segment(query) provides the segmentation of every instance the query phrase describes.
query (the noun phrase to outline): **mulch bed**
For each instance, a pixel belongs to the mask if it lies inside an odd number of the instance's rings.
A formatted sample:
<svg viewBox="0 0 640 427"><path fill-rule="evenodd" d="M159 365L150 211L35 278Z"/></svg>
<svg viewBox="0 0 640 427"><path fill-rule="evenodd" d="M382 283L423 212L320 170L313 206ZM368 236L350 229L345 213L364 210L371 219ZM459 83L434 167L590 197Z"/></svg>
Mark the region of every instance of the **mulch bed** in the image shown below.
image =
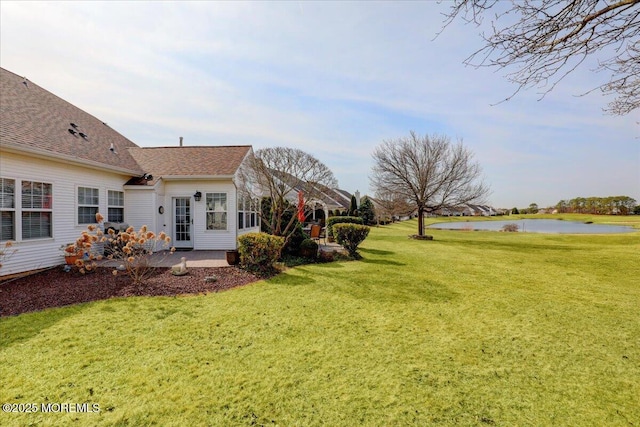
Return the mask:
<svg viewBox="0 0 640 427"><path fill-rule="evenodd" d="M174 276L168 268L157 268L153 276L142 285L133 286L129 277L123 274L114 277L111 268L98 268L93 272L83 275L76 271L64 272L61 266L32 275L0 283L0 317L9 316L56 307L117 297L138 296L170 296L186 294L195 294L221 291L244 285L259 280L256 276L236 267L202 268L190 268L186 276ZM215 275L217 280L204 280Z"/></svg>

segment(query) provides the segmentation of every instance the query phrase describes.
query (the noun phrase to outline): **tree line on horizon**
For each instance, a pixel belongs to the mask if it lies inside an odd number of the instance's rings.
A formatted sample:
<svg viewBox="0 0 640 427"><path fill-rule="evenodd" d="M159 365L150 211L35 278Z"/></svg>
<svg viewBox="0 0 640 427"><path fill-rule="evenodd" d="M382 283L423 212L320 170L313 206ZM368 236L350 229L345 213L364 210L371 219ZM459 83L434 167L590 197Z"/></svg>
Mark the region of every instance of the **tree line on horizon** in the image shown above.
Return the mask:
<svg viewBox="0 0 640 427"><path fill-rule="evenodd" d="M621 215L626 215L631 213L640 214L640 206L638 206L637 201L631 197L627 196L610 196L608 197L578 197L568 200L560 200L555 207L559 213L576 213L593 214L612 215L616 214Z"/></svg>

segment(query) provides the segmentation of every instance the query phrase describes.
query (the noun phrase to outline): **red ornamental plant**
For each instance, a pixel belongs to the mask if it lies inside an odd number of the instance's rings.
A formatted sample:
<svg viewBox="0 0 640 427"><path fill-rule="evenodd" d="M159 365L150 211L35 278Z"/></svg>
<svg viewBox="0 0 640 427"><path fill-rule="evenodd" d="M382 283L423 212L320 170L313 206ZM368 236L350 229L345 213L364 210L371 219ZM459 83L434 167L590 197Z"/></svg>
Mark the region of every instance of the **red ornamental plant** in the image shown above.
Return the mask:
<svg viewBox="0 0 640 427"><path fill-rule="evenodd" d="M171 241L170 237L163 232L156 234L144 225L137 231L132 227L127 228L124 232L117 233L111 228L105 234L100 227L91 224L81 235L74 244L77 249L84 251L82 257L75 262L82 273L92 270L96 265L95 260L102 259L103 255L95 255L97 243L103 244L107 259L121 262L113 272L114 276L122 272L127 274L132 280L133 284L141 284L152 275L155 268L149 263L149 257L156 251L167 249ZM96 222L100 224L105 220L101 213L96 213ZM176 250L172 247L168 253L172 253Z"/></svg>
<svg viewBox="0 0 640 427"><path fill-rule="evenodd" d="M302 191L298 191L297 217L300 223L304 223L306 216L304 210L305 203L304 200L304 195Z"/></svg>

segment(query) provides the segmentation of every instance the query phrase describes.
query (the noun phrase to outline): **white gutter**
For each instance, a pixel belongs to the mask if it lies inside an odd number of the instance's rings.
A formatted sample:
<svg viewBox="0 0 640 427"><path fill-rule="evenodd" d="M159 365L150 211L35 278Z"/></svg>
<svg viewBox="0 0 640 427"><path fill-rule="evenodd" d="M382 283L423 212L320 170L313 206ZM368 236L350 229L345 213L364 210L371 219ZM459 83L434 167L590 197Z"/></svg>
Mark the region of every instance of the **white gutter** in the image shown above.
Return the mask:
<svg viewBox="0 0 640 427"><path fill-rule="evenodd" d="M102 171L108 171L120 173L124 175L134 176L138 176L144 173L140 170L134 170L115 166L104 163L83 159L73 156L69 156L45 150L28 147L3 142L0 146L0 150L12 153L21 154L28 154L34 157L49 160L54 160L62 163L83 166L85 167Z"/></svg>
<svg viewBox="0 0 640 427"><path fill-rule="evenodd" d="M162 175L161 178L166 181L173 180L177 181L180 180L233 180L234 175Z"/></svg>

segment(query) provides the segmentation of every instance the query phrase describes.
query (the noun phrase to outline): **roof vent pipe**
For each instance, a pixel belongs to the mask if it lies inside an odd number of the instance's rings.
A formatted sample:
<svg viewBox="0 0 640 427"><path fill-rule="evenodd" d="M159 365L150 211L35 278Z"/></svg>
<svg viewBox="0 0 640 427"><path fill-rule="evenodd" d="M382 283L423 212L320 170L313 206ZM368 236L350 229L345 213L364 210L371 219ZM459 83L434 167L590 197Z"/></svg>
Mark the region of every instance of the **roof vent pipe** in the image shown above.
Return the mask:
<svg viewBox="0 0 640 427"><path fill-rule="evenodd" d="M179 138L179 146L182 147L183 145L183 138L181 135Z"/></svg>

